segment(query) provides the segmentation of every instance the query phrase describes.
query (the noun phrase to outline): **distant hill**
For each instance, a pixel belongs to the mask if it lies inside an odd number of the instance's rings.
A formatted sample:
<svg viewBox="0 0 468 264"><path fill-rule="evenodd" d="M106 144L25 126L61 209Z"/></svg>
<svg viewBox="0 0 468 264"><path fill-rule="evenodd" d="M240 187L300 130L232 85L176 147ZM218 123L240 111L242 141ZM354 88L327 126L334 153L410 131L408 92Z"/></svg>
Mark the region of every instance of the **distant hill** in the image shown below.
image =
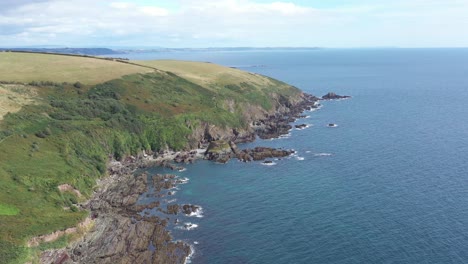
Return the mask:
<svg viewBox="0 0 468 264"><path fill-rule="evenodd" d="M68 54L85 55L91 55L95 56L102 55L109 55L122 54L122 52L111 49L105 48L0 48L0 51L8 51L6 50L15 51L26 51L30 52L53 53Z"/></svg>
<svg viewBox="0 0 468 264"><path fill-rule="evenodd" d="M199 48L176 48L159 47L155 48L140 48L142 49L134 48L128 48L126 49L122 48L116 49L120 52L125 53L139 53L162 52L218 52L223 51L227 52L244 51L271 51L286 50L290 51L309 50L318 50L324 48L318 47L233 47Z"/></svg>

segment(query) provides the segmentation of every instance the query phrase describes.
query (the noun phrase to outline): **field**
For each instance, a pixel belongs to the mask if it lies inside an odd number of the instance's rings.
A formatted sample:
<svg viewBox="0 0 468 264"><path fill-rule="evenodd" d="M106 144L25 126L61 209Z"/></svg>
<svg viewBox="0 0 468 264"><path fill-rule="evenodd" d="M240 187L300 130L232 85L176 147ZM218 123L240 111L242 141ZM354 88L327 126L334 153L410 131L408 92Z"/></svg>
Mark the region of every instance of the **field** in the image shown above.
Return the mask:
<svg viewBox="0 0 468 264"><path fill-rule="evenodd" d="M52 81L57 83L66 82L80 82L86 84L97 84L131 74L152 72L154 70L147 68L119 62L108 60L74 56L67 56L47 54L15 53L17 52L0 52L0 80L12 82L21 82L25 83L35 81Z"/></svg>
<svg viewBox="0 0 468 264"><path fill-rule="evenodd" d="M168 60L155 60L153 61L137 61L138 64L151 66L162 70L172 72L178 75L202 86L214 88L217 87L224 87L225 85L234 84L238 85L243 82L254 84L260 86L273 86L271 79L257 74L250 73L236 69L226 67L211 63Z"/></svg>

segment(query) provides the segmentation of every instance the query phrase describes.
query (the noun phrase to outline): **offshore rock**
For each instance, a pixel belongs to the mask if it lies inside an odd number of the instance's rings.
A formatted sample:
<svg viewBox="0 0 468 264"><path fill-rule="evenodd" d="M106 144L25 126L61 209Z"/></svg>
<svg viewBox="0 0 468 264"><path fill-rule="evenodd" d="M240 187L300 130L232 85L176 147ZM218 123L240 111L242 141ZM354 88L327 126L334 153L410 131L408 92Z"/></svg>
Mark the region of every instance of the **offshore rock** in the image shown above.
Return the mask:
<svg viewBox="0 0 468 264"><path fill-rule="evenodd" d="M211 142L205 154L205 158L209 160L215 161L220 163L224 163L228 162L232 158L236 158L243 162L258 161L270 158L283 157L291 155L295 151L263 147L257 147L253 149L247 149L239 150L236 145L232 142L220 141Z"/></svg>
<svg viewBox="0 0 468 264"><path fill-rule="evenodd" d="M268 158L276 158L285 157L290 155L294 153L294 151L290 150L277 149L273 148L263 147L257 147L253 149L248 149L242 150L242 151L238 156L239 160L246 162L251 161L259 161L264 160Z"/></svg>
<svg viewBox="0 0 468 264"><path fill-rule="evenodd" d="M327 93L326 95L322 96L322 100L329 100L346 99L352 97L350 96L346 96L338 95L332 92Z"/></svg>

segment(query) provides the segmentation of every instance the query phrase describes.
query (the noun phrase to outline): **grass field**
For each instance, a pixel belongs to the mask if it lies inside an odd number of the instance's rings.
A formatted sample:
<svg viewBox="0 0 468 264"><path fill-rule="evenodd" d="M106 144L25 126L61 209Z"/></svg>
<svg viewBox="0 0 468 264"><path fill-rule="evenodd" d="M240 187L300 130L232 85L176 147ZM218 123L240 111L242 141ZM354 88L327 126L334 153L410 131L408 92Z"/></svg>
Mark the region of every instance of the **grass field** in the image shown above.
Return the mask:
<svg viewBox="0 0 468 264"><path fill-rule="evenodd" d="M80 82L86 84L96 84L122 77L122 76L137 73L145 73L155 71L147 68L119 62L101 59L73 56L67 56L47 54L15 53L17 52L0 52L0 80L14 82L49 81L60 83L63 82Z"/></svg>
<svg viewBox="0 0 468 264"><path fill-rule="evenodd" d="M166 71L172 72L195 83L205 87L223 87L230 84L239 84L242 82L246 82L261 86L268 86L273 84L269 78L256 74L250 73L236 69L223 66L211 63L185 61L165 60L155 60L151 61L137 61L138 64L146 65Z"/></svg>

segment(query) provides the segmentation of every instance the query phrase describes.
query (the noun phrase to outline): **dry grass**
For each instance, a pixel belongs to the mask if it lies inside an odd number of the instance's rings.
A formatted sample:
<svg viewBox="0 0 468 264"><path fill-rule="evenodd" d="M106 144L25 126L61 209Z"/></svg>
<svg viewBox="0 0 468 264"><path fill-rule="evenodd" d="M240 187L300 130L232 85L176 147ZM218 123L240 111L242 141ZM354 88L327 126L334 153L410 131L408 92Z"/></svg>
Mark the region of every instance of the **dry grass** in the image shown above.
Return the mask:
<svg viewBox="0 0 468 264"><path fill-rule="evenodd" d="M35 100L37 93L36 89L30 86L20 85L12 85L0 84L0 121L2 120L4 115L5 115L9 112L12 113L16 112L20 110L22 106L35 103Z"/></svg>
<svg viewBox="0 0 468 264"><path fill-rule="evenodd" d="M96 84L118 78L122 76L137 73L143 73L152 72L152 69L114 61L99 59L82 57L45 54L17 53L13 52L0 52L0 81L19 82L44 81L61 82L80 82L86 84Z"/></svg>
<svg viewBox="0 0 468 264"><path fill-rule="evenodd" d="M156 60L152 61L137 61L138 64L146 65L166 71L172 72L195 83L208 88L219 87L229 84L238 84L242 82L246 82L260 86L267 86L272 85L270 79L260 75L247 72L232 68L221 66L217 64L198 62L167 60Z"/></svg>

